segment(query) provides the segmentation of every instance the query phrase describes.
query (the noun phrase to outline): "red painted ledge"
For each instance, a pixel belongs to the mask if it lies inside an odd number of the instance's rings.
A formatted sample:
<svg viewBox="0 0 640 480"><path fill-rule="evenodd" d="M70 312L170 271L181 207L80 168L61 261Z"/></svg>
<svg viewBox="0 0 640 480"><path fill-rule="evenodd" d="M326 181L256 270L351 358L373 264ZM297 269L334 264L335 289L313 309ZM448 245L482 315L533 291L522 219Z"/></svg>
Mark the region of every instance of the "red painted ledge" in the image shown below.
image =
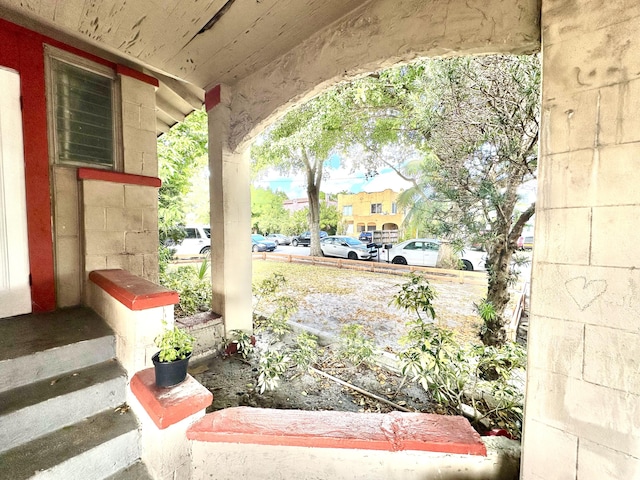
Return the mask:
<svg viewBox="0 0 640 480"><path fill-rule="evenodd" d="M268 445L395 451L408 450L486 456L486 448L479 435L464 417L416 413L394 412L387 414L322 411L278 410L243 407L234 407L211 413L190 427L186 434L189 439L206 442L238 443Z"/></svg>
<svg viewBox="0 0 640 480"><path fill-rule="evenodd" d="M158 285L145 279L132 274L130 272L120 269L112 269L108 270L97 270L90 272L89 279L108 293L114 298L130 309L135 311L164 306L173 305L179 302L179 296L177 292Z"/></svg>
<svg viewBox="0 0 640 480"><path fill-rule="evenodd" d="M155 386L155 373L153 367L138 372L131 378L130 387L132 392L159 429L164 429L207 408L213 402L213 394L188 374L184 382L173 387L163 388Z"/></svg>
<svg viewBox="0 0 640 480"><path fill-rule="evenodd" d="M161 179L154 177L116 172L105 170L82 167L77 169L77 178L83 180L97 180L118 183L134 185L155 187L158 188L161 186Z"/></svg>

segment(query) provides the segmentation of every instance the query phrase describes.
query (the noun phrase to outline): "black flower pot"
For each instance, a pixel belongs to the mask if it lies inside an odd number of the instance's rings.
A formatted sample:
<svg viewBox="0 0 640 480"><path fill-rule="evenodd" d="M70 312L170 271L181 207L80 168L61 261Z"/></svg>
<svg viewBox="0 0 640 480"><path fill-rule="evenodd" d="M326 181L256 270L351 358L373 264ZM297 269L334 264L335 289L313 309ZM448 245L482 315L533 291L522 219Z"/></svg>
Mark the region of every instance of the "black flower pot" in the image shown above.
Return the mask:
<svg viewBox="0 0 640 480"><path fill-rule="evenodd" d="M188 364L191 354L190 352L186 357L186 358L169 362L159 362L159 352L152 357L155 370L155 382L158 387L169 387L177 385L186 379Z"/></svg>

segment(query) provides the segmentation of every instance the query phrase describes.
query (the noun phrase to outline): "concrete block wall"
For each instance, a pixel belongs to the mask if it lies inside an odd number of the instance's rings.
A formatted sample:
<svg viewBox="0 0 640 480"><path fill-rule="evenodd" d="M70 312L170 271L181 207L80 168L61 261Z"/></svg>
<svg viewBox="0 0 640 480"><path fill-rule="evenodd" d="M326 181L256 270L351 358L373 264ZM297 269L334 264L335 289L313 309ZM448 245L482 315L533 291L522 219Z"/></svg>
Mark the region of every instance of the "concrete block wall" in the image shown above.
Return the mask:
<svg viewBox="0 0 640 480"><path fill-rule="evenodd" d="M640 3L618 2L542 0L543 53L543 106L540 153L538 210L536 216L536 244L533 263L528 380L525 418L522 474L525 479L563 479L640 478L640 330L638 326L640 250L637 246L636 219L640 211L640 114L640 56L636 53L640 45Z"/></svg>
<svg viewBox="0 0 640 480"><path fill-rule="evenodd" d="M54 237L57 307L66 307L81 304L83 296L83 286L87 273L94 269L123 268L154 282L158 282L157 241L157 189L152 187L104 182L77 180L77 167L54 165L52 177L54 201ZM155 177L158 173L156 139L155 86L125 75L120 75L122 127L122 169L125 173Z"/></svg>

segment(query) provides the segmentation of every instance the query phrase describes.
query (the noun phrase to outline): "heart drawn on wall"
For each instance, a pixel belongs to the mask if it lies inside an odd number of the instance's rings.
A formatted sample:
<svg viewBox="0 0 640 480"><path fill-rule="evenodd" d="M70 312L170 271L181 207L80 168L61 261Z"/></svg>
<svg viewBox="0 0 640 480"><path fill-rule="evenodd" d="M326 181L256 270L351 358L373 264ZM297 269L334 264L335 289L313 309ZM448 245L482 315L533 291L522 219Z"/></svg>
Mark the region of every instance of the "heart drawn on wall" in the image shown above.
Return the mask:
<svg viewBox="0 0 640 480"><path fill-rule="evenodd" d="M605 293L608 285L605 280L595 280L587 281L586 277L576 277L565 282L565 286L567 291L578 307L582 310L584 310L590 306L594 301Z"/></svg>

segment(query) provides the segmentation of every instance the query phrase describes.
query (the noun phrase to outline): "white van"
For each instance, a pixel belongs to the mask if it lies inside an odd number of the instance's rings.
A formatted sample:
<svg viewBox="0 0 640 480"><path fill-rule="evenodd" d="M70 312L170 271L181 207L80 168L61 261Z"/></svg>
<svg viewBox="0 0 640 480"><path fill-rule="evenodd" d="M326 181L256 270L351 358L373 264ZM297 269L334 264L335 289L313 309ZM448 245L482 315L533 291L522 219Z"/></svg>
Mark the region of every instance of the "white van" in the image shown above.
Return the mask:
<svg viewBox="0 0 640 480"><path fill-rule="evenodd" d="M167 246L175 251L174 256L194 256L208 254L210 251L211 246L210 233L210 227L207 225L189 225L185 227L186 237L177 245L172 244Z"/></svg>

